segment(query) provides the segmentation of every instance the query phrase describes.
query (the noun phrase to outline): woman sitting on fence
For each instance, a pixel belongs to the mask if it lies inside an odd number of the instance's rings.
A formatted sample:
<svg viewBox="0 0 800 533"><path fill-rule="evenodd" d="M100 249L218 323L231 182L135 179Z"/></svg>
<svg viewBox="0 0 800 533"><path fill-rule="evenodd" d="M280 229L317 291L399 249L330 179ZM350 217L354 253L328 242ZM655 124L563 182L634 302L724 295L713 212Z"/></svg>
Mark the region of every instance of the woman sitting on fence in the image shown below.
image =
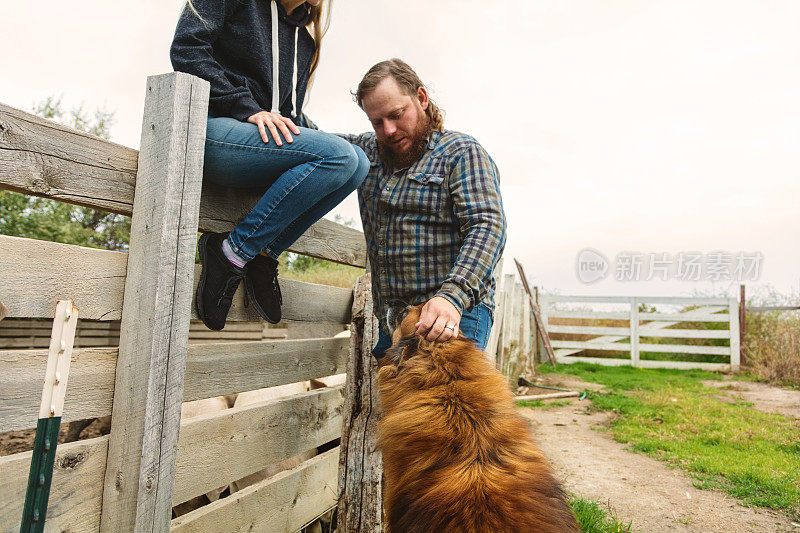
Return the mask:
<svg viewBox="0 0 800 533"><path fill-rule="evenodd" d="M320 44L327 25L321 19L330 12L328 0L190 0L179 19L170 54L174 70L189 73L209 81L211 87L203 179L226 186L242 188L267 188L257 205L230 233L204 233L198 241L202 272L195 299L198 314L209 329L222 330L237 286L243 279L249 300L264 319L274 324L280 320L281 295L277 277L278 257L306 230L359 186L370 166L362 150L333 135L314 130L301 111L308 87L319 60Z"/></svg>

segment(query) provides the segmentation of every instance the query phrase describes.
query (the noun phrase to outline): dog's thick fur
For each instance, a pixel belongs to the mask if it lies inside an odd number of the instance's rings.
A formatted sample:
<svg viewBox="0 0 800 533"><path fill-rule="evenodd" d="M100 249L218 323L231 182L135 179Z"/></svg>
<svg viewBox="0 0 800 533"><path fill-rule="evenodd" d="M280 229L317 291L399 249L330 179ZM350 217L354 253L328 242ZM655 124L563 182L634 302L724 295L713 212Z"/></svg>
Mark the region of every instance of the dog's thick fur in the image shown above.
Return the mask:
<svg viewBox="0 0 800 533"><path fill-rule="evenodd" d="M506 379L470 341L461 336L443 343L433 343L413 334L420 310L418 306L410 309L395 332L393 345L381 363L378 379L384 414L379 426L379 445L383 454L385 483L384 507L388 533L441 532L490 533L521 532L579 532L574 515L565 502L565 496L540 450L536 446L526 421L516 412Z"/></svg>

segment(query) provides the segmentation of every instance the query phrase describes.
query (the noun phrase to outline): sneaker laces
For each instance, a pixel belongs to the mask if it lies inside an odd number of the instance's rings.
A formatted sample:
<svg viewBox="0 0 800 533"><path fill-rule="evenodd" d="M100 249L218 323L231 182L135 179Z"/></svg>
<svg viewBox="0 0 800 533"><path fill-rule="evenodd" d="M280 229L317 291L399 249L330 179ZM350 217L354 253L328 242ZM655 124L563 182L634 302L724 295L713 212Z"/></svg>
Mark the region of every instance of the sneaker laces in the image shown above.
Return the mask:
<svg viewBox="0 0 800 533"><path fill-rule="evenodd" d="M239 285L244 278L246 274L233 273L226 281L224 286L219 295L218 305L222 304L223 300L232 301L234 295Z"/></svg>
<svg viewBox="0 0 800 533"><path fill-rule="evenodd" d="M278 279L278 269L276 265L273 269L272 267L270 274L271 274L273 291L277 298L279 305L282 305L282 296L280 287Z"/></svg>

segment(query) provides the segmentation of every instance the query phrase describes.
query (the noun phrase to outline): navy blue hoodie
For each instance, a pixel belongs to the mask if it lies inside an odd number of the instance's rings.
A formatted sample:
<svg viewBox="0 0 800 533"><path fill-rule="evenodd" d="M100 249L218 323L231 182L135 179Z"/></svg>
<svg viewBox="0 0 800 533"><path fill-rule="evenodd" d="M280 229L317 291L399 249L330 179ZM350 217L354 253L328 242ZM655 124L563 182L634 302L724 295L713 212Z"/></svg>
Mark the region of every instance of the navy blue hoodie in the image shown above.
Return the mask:
<svg viewBox="0 0 800 533"><path fill-rule="evenodd" d="M211 82L209 114L216 117L230 117L243 121L261 110L272 111L273 62L271 1L276 3L278 16L279 111L282 115L291 118L299 125L301 113L309 78L309 70L315 48L313 39L305 27L309 19L310 12L307 4L302 4L289 15L279 0L192 0L202 20L186 5L178 22L170 53L173 69L192 74ZM293 96L293 78L296 61L298 65L296 89ZM295 38L298 44L295 56Z"/></svg>

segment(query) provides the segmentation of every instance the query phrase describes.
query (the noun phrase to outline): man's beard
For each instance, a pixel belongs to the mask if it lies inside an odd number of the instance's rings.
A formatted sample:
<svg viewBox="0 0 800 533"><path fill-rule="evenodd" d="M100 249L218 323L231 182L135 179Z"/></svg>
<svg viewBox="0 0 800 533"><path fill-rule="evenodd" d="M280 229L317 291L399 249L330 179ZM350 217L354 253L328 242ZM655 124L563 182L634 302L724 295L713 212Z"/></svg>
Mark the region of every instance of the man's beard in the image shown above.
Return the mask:
<svg viewBox="0 0 800 533"><path fill-rule="evenodd" d="M428 116L423 112L413 133L409 136L411 144L408 150L400 153L396 152L392 147L385 142L377 140L379 156L384 165L391 171L408 168L420 159L425 152L429 136L432 132L431 122Z"/></svg>

